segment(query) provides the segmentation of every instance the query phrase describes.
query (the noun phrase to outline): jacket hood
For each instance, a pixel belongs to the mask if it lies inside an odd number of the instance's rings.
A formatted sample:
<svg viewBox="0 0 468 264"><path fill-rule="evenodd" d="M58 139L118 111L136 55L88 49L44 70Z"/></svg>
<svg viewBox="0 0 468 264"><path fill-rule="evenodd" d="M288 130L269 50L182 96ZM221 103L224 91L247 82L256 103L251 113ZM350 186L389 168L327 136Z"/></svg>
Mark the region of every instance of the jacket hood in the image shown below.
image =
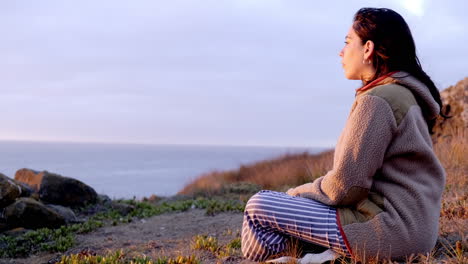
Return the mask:
<svg viewBox="0 0 468 264"><path fill-rule="evenodd" d="M420 106L427 110L423 113L426 120L431 120L437 117L440 112L440 107L438 103L434 99L429 89L425 84L414 77L407 72L399 71L382 81L382 84L395 83L403 86L407 88L412 92Z"/></svg>

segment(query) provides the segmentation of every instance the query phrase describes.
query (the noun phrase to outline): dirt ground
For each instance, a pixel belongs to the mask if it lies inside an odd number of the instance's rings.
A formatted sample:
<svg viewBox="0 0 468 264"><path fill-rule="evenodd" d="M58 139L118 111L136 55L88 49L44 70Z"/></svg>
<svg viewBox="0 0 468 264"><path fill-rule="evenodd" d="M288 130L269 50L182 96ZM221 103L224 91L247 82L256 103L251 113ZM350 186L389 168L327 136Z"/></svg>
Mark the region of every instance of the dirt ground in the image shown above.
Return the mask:
<svg viewBox="0 0 468 264"><path fill-rule="evenodd" d="M33 255L25 259L0 259L0 263L31 264L53 263L60 260L61 256L83 252L94 253L102 255L108 252L122 249L124 253L130 256L134 255L139 256L145 255L155 259L162 256L170 257L195 255L204 263L239 263L242 258L238 255L222 259L216 258L213 253L202 250L192 250L190 245L195 235L209 235L217 238L220 245L224 245L239 235L242 222L242 213L221 213L214 216L206 216L205 210L193 209L185 212L165 214L135 221L131 223L114 226L104 227L90 233L77 236L75 246L64 253L41 253L37 255Z"/></svg>

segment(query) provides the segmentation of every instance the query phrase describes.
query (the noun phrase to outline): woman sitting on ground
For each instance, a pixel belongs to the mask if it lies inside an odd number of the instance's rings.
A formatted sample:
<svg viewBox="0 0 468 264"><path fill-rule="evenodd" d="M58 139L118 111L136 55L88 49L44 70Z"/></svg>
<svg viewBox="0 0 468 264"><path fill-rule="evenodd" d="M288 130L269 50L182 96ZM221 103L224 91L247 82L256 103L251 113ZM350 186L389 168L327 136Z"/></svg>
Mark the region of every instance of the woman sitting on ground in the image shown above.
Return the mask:
<svg viewBox="0 0 468 264"><path fill-rule="evenodd" d="M249 200L245 209L242 233L242 251L246 258L255 261L263 261L283 253L291 237L328 248L341 255L364 261L372 258L387 259L404 259L412 254L426 254L432 250L437 240L441 197L445 182L445 172L433 150L430 134L441 108L440 93L430 78L423 70L416 55L415 46L409 27L402 17L393 10L382 8L362 8L355 14L353 23L346 37L346 44L340 53L346 78L353 80L362 80L363 86L356 90L356 96L348 119L336 146L332 170L314 181L291 189L287 193L260 191Z"/></svg>

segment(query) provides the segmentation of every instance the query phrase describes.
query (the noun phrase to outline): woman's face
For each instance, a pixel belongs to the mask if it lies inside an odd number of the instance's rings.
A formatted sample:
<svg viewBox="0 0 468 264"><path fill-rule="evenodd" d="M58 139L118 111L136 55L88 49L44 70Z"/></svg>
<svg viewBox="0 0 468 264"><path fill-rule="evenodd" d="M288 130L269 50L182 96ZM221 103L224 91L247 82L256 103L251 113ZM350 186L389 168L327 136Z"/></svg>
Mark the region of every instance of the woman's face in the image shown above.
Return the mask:
<svg viewBox="0 0 468 264"><path fill-rule="evenodd" d="M342 65L344 69L346 78L352 80L365 80L369 75L369 71L373 69L372 64L366 64L370 61L366 60L371 56L368 53L368 48L366 48L366 45L363 45L361 40L354 30L352 26L351 26L345 39L345 45L339 54L342 59Z"/></svg>

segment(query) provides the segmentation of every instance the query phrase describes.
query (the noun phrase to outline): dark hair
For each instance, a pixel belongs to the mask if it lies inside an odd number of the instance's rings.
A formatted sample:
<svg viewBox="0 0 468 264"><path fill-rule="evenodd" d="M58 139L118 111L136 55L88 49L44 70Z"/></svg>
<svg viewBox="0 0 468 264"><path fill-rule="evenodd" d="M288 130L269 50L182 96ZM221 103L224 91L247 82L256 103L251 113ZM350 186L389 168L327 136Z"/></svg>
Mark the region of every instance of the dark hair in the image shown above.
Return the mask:
<svg viewBox="0 0 468 264"><path fill-rule="evenodd" d="M383 8L362 8L354 15L353 29L361 39L363 44L370 40L374 42L374 51L371 59L376 72L372 79L364 82L366 84L392 71L405 71L419 80L429 88L431 94L442 110L442 104L439 91L432 80L423 70L417 57L415 44L410 30L407 24L401 15L391 9ZM436 118L432 120L426 120L429 128L429 132L433 134L432 130L435 124ZM424 104L419 104L424 114L429 110ZM447 117L440 112L439 115Z"/></svg>

